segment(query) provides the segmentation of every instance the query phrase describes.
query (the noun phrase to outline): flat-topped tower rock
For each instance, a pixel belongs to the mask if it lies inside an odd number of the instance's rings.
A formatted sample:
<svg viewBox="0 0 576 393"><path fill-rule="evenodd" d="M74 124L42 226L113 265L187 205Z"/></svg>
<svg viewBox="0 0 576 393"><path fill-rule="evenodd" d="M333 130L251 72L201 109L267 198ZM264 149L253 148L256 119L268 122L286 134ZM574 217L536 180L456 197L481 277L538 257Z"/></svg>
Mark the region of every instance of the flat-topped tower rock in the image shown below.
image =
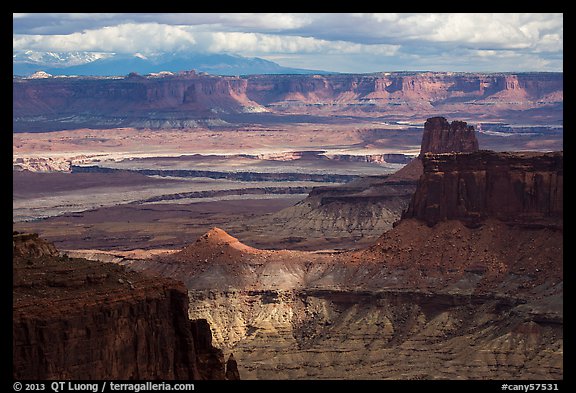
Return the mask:
<svg viewBox="0 0 576 393"><path fill-rule="evenodd" d="M479 146L473 126L468 126L466 122L455 120L450 124L445 117L433 117L427 119L424 125L424 131L422 140L420 156L426 153L473 152L479 150Z"/></svg>

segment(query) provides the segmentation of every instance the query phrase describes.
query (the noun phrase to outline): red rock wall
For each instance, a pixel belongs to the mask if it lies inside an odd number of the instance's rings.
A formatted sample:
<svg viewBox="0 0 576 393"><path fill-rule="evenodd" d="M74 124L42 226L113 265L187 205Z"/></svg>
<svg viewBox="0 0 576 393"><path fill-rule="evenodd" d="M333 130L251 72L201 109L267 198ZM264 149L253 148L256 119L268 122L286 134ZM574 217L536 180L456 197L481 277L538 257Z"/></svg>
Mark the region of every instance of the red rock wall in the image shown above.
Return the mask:
<svg viewBox="0 0 576 393"><path fill-rule="evenodd" d="M393 101L398 99L423 100L434 102L447 100L480 99L504 91L512 91L519 98L537 99L554 92L561 92L563 88L563 75L559 73L486 74L426 73L398 73L320 75L254 75L246 77L248 81L247 94L253 100L263 104L267 104L292 99L316 98L320 100L341 101L353 101L361 99L388 99Z"/></svg>
<svg viewBox="0 0 576 393"><path fill-rule="evenodd" d="M141 290L123 297L118 297L112 301L78 304L74 308L72 298L65 314L56 311L49 317L36 317L15 312L13 326L13 377L17 379L200 379L186 313L187 307L187 293L172 287L150 288L155 292L153 296Z"/></svg>
<svg viewBox="0 0 576 393"><path fill-rule="evenodd" d="M13 325L14 355L14 379L199 379L191 340L186 337L186 330L172 308L178 306L177 296L167 289L156 299L129 299L111 304L94 304L84 308L81 312L71 313L65 317L58 315L47 319L17 318ZM153 318L143 318L151 314Z"/></svg>
<svg viewBox="0 0 576 393"><path fill-rule="evenodd" d="M424 172L418 183L417 189L403 218L416 218L424 221L431 225L443 220L458 219L472 223L487 217L494 217L510 223L525 224L561 225L563 210L563 152L543 153L499 153L488 151L479 151L473 153L451 154L425 154L423 158Z"/></svg>
<svg viewBox="0 0 576 393"><path fill-rule="evenodd" d="M188 320L189 299L186 287L178 281L156 277L150 278L116 265L58 256L54 254L54 247L45 247L48 243L37 237L16 234L14 238L13 280L13 376L15 380L58 379L133 379L148 380L155 379L178 380L225 379L225 362L221 351L211 345L210 325ZM27 247L34 252L24 252Z"/></svg>
<svg viewBox="0 0 576 393"><path fill-rule="evenodd" d="M561 102L563 98L563 73L483 74L419 73L401 73L315 75L255 75L240 77L197 75L192 73L160 78L146 78L138 76L131 76L121 79L71 78L53 78L33 80L13 80L13 113L14 117L61 113L120 113L132 111L168 110L205 111L214 108L223 108L228 111L241 112L244 106L266 105L289 102L346 104L409 105L459 103L480 100L512 102L529 100L534 103L547 101Z"/></svg>
<svg viewBox="0 0 576 393"><path fill-rule="evenodd" d="M155 110L186 111L192 110L201 113L217 107L240 111L243 106L257 105L249 100L245 94L247 81L239 78L228 77L194 76L160 78L129 77L122 79L54 78L38 81L28 80L13 83L13 116L43 114L70 113L81 115L86 113L101 114L130 113Z"/></svg>

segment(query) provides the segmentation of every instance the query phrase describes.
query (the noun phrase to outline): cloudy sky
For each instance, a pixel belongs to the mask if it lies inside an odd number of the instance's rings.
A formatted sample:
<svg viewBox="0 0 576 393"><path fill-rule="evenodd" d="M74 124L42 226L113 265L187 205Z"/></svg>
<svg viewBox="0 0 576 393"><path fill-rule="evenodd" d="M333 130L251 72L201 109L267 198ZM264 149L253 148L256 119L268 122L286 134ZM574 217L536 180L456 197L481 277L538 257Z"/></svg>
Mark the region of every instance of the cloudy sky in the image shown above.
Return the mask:
<svg viewBox="0 0 576 393"><path fill-rule="evenodd" d="M13 48L17 50L58 51L86 51L151 54L182 51L212 53L233 53L248 57L259 57L274 61L284 66L342 72L367 72L417 70L444 71L563 71L563 15L550 13L536 14L473 13L459 14L437 14L423 13L401 14L290 13L278 14L256 13L136 13L110 14L14 13L13 18Z"/></svg>

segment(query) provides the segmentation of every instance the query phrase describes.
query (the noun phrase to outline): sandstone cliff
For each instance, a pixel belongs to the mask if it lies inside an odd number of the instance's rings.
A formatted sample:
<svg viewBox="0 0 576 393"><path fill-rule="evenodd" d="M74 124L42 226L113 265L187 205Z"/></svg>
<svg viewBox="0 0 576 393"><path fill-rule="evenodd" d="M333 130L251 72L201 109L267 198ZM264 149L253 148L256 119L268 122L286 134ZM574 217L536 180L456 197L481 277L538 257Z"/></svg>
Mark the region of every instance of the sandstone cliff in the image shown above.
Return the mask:
<svg viewBox="0 0 576 393"><path fill-rule="evenodd" d="M367 106L386 105L398 107L416 105L424 107L458 101L490 99L497 101L505 97L509 100L514 98L533 99L537 97L546 98L550 103L562 98L562 75L551 73L493 74L470 73L412 72L395 72L393 73L321 75L256 75L248 76L247 94L255 101L268 105L277 105L293 103L354 103Z"/></svg>
<svg viewBox="0 0 576 393"><path fill-rule="evenodd" d="M259 104L251 101L246 95L247 81L237 77L217 77L189 73L175 77L157 78L146 78L138 76L129 76L125 78L57 78L26 80L15 80L13 95L13 112L15 131L21 123L26 126L26 130L42 130L78 128L84 126L92 126L100 128L113 128L123 126L146 128L193 128L200 124L206 125L220 113L237 113L265 111Z"/></svg>
<svg viewBox="0 0 576 393"><path fill-rule="evenodd" d="M427 154L423 156L424 172L410 205L403 218L416 218L424 221L431 225L443 220L458 219L472 224L488 217L494 217L510 223L525 224L552 223L557 226L562 221L563 207L563 152L543 153L498 153L487 151L479 151L474 153L452 154Z"/></svg>
<svg viewBox="0 0 576 393"><path fill-rule="evenodd" d="M246 96L247 81L237 77L198 75L191 73L175 77L157 78L148 78L131 75L125 78L53 78L41 80L14 80L13 107L14 115L35 115L53 113L81 115L90 113L115 115L130 113L152 113L156 111L187 111L202 115L220 110L241 111L248 107L258 107L257 103L250 101Z"/></svg>
<svg viewBox="0 0 576 393"><path fill-rule="evenodd" d="M163 77L144 77L133 75L123 78L69 78L13 79L13 122L15 131L67 129L83 127L103 128L118 127L162 128L188 128L231 120L238 121L241 115L255 113L328 115L336 113L370 116L392 116L396 118L418 118L446 113L468 114L483 119L502 119L521 112L525 121L556 123L562 121L563 95L563 73L532 73L504 74L407 72L367 74L311 75L256 75L240 77L200 75L191 72ZM532 118L530 110L537 110Z"/></svg>
<svg viewBox="0 0 576 393"><path fill-rule="evenodd" d="M13 286L13 377L18 380L47 379L183 379L225 379L224 359L220 350L203 344L211 334L209 325L188 320L188 298L185 286L173 280L146 277L116 265L58 256L54 246L33 235L14 234Z"/></svg>
<svg viewBox="0 0 576 393"><path fill-rule="evenodd" d="M499 220L488 219L478 228L468 228L458 221L444 221L431 228L415 219L406 219L365 250L342 253L257 250L243 245L220 230L215 229L179 253L150 260L123 261L133 268L154 275L177 277L185 282L189 289L191 318L205 318L211 325L215 344L239 360L239 369L243 379L408 379L419 378L452 379L562 379L562 315L562 233L556 229L510 227Z"/></svg>
<svg viewBox="0 0 576 393"><path fill-rule="evenodd" d="M59 253L55 246L51 243L39 238L38 234L32 233L23 233L13 232L13 253L14 257L23 258L54 257L59 255Z"/></svg>

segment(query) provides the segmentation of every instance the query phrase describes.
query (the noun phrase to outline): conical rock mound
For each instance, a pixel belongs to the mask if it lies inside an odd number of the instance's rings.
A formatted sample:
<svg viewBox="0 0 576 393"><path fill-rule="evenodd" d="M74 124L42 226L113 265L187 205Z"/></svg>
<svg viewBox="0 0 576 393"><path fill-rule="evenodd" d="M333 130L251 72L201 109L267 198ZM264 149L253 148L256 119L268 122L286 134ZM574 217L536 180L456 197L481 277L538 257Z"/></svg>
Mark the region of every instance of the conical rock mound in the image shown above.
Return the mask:
<svg viewBox="0 0 576 393"><path fill-rule="evenodd" d="M230 235L225 231L219 228L215 227L207 232L196 240L196 243L204 243L208 245L218 246L221 245L230 245L240 243L238 239Z"/></svg>
<svg viewBox="0 0 576 393"><path fill-rule="evenodd" d="M185 247L180 251L170 256L169 260L180 262L209 262L239 260L243 257L260 253L264 251L245 245L222 229L214 227L200 237L193 243Z"/></svg>
<svg viewBox="0 0 576 393"><path fill-rule="evenodd" d="M197 239L195 243L191 246L224 249L233 249L249 253L258 253L260 250L253 248L242 243L236 238L230 235L225 231L219 228L215 227Z"/></svg>

